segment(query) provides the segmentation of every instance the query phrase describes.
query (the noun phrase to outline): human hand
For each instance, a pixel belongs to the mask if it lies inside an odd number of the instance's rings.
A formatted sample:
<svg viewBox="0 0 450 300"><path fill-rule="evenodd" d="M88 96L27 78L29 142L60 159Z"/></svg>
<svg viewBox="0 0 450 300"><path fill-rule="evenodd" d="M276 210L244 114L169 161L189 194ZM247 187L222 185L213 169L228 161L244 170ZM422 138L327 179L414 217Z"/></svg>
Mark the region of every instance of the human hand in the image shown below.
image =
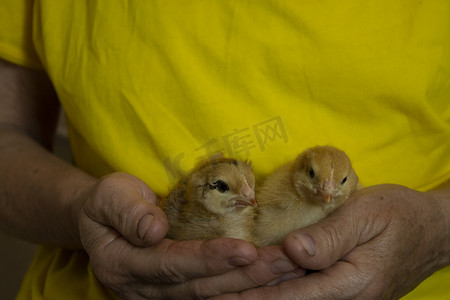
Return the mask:
<svg viewBox="0 0 450 300"><path fill-rule="evenodd" d="M206 241L189 241L177 242L163 238L167 231L167 221L165 215L156 205L156 196L146 184L131 175L120 173L116 173L103 178L94 186L81 210L79 222L82 243L90 257L92 269L102 284L110 288L123 299L188 298L201 298L228 292L241 291L249 285L259 285L271 282L275 283L286 278L303 273L286 256L279 246L257 251L253 245L242 240L225 238Z"/></svg>
<svg viewBox="0 0 450 300"><path fill-rule="evenodd" d="M285 240L284 247L288 256L301 267L316 271L300 278L283 282L275 287L261 287L248 290L238 294L225 295L217 299L290 299L294 298L317 299L338 299L345 298L372 299L399 298L411 290L423 280L437 270L449 264L449 229L446 223L448 204L444 207L434 193L422 193L398 185L379 185L363 189L353 194L343 206L334 213L320 222L292 233Z"/></svg>

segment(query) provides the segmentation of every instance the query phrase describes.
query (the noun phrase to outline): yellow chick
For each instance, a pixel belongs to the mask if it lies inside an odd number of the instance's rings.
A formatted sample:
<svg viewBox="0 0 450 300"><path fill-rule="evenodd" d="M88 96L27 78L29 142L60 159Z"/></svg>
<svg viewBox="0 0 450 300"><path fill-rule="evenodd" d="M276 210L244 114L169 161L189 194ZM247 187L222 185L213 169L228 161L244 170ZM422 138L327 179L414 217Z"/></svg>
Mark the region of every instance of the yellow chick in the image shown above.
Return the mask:
<svg viewBox="0 0 450 300"><path fill-rule="evenodd" d="M255 198L255 181L252 168L250 163L236 160L231 158L225 158L220 155L215 155L195 168L186 178L182 179L166 198L162 201L161 206L168 218L169 224L168 238L176 240L187 240L210 239L218 237L232 237L252 241L252 233L254 226L254 209L257 205Z"/></svg>
<svg viewBox="0 0 450 300"><path fill-rule="evenodd" d="M287 235L296 230L321 220L341 205L358 186L358 177L351 165L349 157L342 151L330 146L317 146L306 150L294 160L281 167L268 177L257 190L258 205L255 226L254 242L259 246L282 244Z"/></svg>

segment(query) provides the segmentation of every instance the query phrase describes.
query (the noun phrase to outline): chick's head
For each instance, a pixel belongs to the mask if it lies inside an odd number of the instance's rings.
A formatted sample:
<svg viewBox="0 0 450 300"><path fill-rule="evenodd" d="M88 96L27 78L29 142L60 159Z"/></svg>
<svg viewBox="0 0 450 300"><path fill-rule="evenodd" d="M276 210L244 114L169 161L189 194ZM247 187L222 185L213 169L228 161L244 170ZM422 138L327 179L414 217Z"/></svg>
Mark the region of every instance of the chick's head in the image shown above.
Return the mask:
<svg viewBox="0 0 450 300"><path fill-rule="evenodd" d="M224 214L251 206L256 208L255 191L254 193L255 184L255 180L252 168L250 163L228 158L217 158L208 161L199 167L193 174L191 180L191 184L195 191L197 200L203 203L210 211L220 214Z"/></svg>
<svg viewBox="0 0 450 300"><path fill-rule="evenodd" d="M305 199L319 203L342 203L351 193L357 189L358 177L352 167L349 157L342 151L336 148L329 146L317 146L312 148L308 149L298 156L293 165L292 176L293 184L297 193Z"/></svg>

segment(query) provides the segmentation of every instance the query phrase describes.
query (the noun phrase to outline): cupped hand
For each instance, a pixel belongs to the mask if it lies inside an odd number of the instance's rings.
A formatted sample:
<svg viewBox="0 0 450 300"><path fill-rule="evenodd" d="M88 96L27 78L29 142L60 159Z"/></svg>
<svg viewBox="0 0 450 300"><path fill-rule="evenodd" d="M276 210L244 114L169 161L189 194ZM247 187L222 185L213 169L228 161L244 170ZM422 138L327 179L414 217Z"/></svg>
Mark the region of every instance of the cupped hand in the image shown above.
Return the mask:
<svg viewBox="0 0 450 300"><path fill-rule="evenodd" d="M179 242L163 239L167 231L167 220L163 212L156 205L157 197L147 185L136 177L122 173L115 173L100 179L91 191L81 210L79 221L82 244L89 255L92 268L100 282L124 299L175 299L204 298L225 293L242 291L250 286L256 286L264 284L273 284L286 279L302 275L302 271L288 259L281 247L273 247L257 251L251 243L236 239L223 238L207 241L187 241Z"/></svg>
<svg viewBox="0 0 450 300"><path fill-rule="evenodd" d="M396 185L379 185L360 190L352 195L345 205L325 219L315 224L292 233L285 239L284 248L289 258L299 266L313 271L303 277L283 282L276 286L254 288L240 293L224 295L217 299L372 299L399 298L411 290L435 271L449 264L449 229L447 223L445 210L431 193L423 193Z"/></svg>

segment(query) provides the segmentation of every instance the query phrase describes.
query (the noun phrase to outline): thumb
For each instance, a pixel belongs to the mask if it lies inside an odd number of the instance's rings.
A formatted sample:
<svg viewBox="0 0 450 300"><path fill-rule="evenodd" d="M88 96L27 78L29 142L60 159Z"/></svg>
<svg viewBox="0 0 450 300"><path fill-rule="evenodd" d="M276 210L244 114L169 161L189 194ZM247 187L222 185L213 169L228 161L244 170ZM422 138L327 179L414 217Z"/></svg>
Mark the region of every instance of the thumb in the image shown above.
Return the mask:
<svg viewBox="0 0 450 300"><path fill-rule="evenodd" d="M137 246L149 246L159 241L165 236L168 226L166 217L164 213L156 204L157 198L153 191L141 180L131 175L123 173L114 173L99 180L90 196L85 203L84 210L87 216L95 222L101 225L113 228L131 243Z"/></svg>
<svg viewBox="0 0 450 300"><path fill-rule="evenodd" d="M357 246L367 242L381 233L387 224L382 220L371 218L364 205L364 201L354 201L357 197L351 197L348 201L331 215L319 222L291 233L285 240L284 245L287 256L300 267L312 270L319 270L327 268L345 256Z"/></svg>

